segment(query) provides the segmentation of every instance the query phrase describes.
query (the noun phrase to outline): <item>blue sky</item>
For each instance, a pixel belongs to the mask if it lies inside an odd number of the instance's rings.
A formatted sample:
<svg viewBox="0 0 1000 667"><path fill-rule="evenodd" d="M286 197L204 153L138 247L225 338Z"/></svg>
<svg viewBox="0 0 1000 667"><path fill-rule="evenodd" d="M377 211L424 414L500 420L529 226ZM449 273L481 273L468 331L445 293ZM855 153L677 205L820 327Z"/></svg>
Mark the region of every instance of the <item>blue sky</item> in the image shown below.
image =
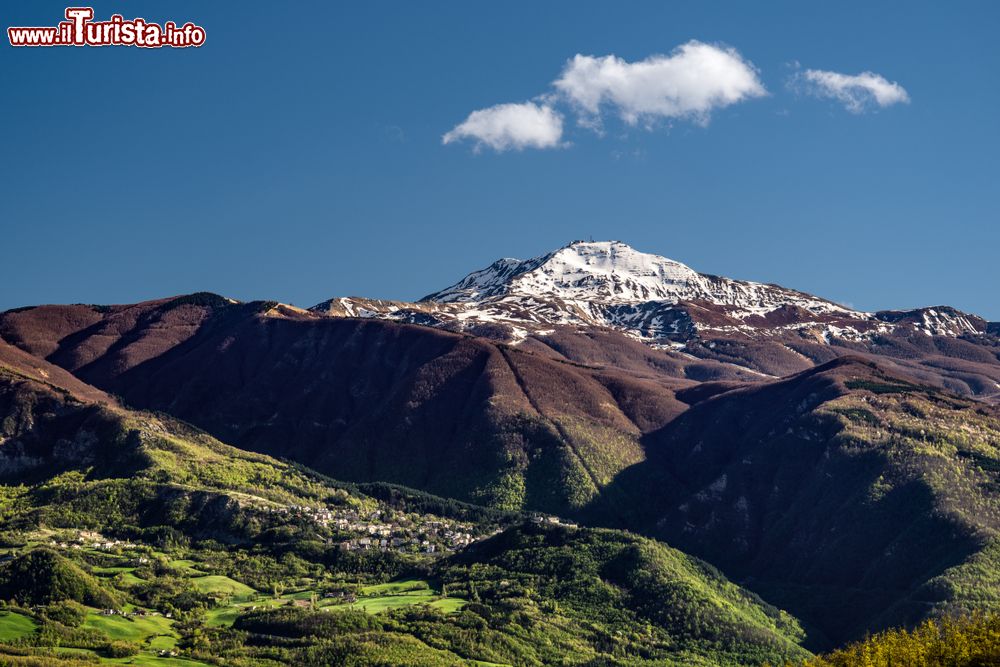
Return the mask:
<svg viewBox="0 0 1000 667"><path fill-rule="evenodd" d="M783 284L870 310L946 303L1000 321L997 268L1000 208L1000 6L993 2L931 3L806 2L538 3L241 3L242 11L223 10L221 2L94 2L98 19L117 11L152 21L193 21L208 30L201 49L68 48L18 49L0 44L0 131L5 149L0 176L0 309L43 302L116 303L209 289L239 299L275 299L307 306L338 294L412 299L445 286L500 256L535 256L578 238L616 239L684 262L701 271ZM552 86L574 55L615 56L630 64L666 54L691 41L734 48L766 91L698 117L648 117L630 126L613 103L602 107L600 133L577 124L584 114ZM535 99L564 118L558 147L496 151L467 140L442 145L442 137L476 110ZM910 101L853 113L835 99L821 99L787 82L809 69L851 74L871 71L904 88ZM56 25L66 5L43 1L4 5L3 25Z"/></svg>

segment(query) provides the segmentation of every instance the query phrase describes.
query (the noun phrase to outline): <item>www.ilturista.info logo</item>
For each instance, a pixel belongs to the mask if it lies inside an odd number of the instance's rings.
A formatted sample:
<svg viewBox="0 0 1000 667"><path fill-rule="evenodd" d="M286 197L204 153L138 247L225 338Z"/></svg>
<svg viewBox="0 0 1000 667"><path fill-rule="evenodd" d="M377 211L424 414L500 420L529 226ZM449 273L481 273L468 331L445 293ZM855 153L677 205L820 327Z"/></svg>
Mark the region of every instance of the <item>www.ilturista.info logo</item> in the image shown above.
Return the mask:
<svg viewBox="0 0 1000 667"><path fill-rule="evenodd" d="M112 15L108 21L93 21L94 11L92 7L70 7L65 10L66 21L60 21L56 27L11 27L7 29L10 45L18 47L83 46L135 46L145 48L176 47L201 47L207 38L205 29L190 22L180 26L171 20L163 24L149 23L142 18L126 20L119 14Z"/></svg>

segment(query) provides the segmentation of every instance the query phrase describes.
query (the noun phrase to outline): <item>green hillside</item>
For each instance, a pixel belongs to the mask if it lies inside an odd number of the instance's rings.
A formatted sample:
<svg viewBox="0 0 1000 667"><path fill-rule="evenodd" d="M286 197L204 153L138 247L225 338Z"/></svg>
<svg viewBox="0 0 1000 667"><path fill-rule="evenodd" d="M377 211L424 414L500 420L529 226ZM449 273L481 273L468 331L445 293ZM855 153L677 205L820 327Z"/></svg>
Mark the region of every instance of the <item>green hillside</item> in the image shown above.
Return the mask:
<svg viewBox="0 0 1000 667"><path fill-rule="evenodd" d="M769 601L789 611L818 632L810 636L823 649L892 626L912 626L931 616L1000 608L1000 416L994 407L905 380L868 361L846 359L778 382L722 394L694 406L649 441L650 459L617 480L620 489L636 494L634 527L707 560Z"/></svg>
<svg viewBox="0 0 1000 667"><path fill-rule="evenodd" d="M722 578L715 570L659 543L616 532L528 524L514 529L524 518L381 484L343 485L304 468L228 447L194 428L166 416L80 402L60 390L11 372L0 379L3 443L0 452L0 642L0 664L41 665L59 662L159 665L397 664L402 665L507 664L748 664L806 656L797 622Z"/></svg>

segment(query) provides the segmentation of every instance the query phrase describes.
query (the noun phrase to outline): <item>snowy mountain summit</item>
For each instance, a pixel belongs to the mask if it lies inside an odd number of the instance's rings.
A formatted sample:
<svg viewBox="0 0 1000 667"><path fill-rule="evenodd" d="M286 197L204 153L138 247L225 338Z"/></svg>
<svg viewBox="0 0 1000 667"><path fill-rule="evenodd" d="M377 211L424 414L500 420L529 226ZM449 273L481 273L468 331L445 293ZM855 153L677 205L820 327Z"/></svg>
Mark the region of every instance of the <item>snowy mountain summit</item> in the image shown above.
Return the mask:
<svg viewBox="0 0 1000 667"><path fill-rule="evenodd" d="M620 241L575 241L552 253L525 261L503 259L482 270L474 272L457 284L422 299L441 303L478 302L497 297L510 296L553 298L583 303L630 304L657 302L705 301L713 304L738 307L749 313L762 313L782 305L793 304L817 312L850 311L831 302L780 287L701 274L682 263L658 255L640 252Z"/></svg>
<svg viewBox="0 0 1000 667"><path fill-rule="evenodd" d="M520 341L530 335L547 335L553 326L597 327L612 328L655 345L681 345L693 339L715 337L760 338L791 335L829 343L831 339L862 340L901 329L933 335L953 336L984 331L985 322L949 308L863 313L805 293L775 285L702 274L680 262L662 256L641 252L620 241L575 241L553 252L527 260L505 258L474 272L453 285L413 303L354 298L331 299L310 309L322 315L389 319Z"/></svg>
<svg viewBox="0 0 1000 667"><path fill-rule="evenodd" d="M686 265L657 255L642 253L619 241L586 242L576 241L556 251L531 260L502 259L483 270L474 272L455 285L424 298L440 302L477 301L490 297L512 294L581 300L610 299L620 303L676 299L693 294L699 284L699 274Z"/></svg>

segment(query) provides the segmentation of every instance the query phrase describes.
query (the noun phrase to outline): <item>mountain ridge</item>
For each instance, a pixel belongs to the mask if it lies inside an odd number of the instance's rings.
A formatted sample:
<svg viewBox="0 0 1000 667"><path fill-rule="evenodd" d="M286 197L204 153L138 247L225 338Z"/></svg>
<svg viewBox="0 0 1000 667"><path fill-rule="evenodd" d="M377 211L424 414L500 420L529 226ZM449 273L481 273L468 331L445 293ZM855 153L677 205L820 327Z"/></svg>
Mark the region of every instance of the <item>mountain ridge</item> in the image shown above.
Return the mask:
<svg viewBox="0 0 1000 667"><path fill-rule="evenodd" d="M428 325L468 327L468 323L503 323L515 329L508 337L514 341L524 336L523 327L544 336L544 325L573 324L611 327L655 344L682 344L693 332L758 337L783 329L789 332L814 329L824 336L861 340L906 327L929 335L986 334L989 324L983 319L946 306L893 311L866 312L855 310L822 298L774 284L737 280L698 272L681 263L662 256L639 252L621 241L575 241L557 250L528 260L505 258L470 274L451 286L411 303L346 297L330 299L309 309L324 314L383 318Z"/></svg>
<svg viewBox="0 0 1000 667"><path fill-rule="evenodd" d="M677 261L635 250L621 241L575 241L559 249L528 260L503 259L470 274L453 285L413 303L351 297L332 298L309 309L320 316L390 320L470 334L518 345L541 343L545 347L556 332L607 329L617 331L648 346L740 366L753 372L778 377L844 353L868 352L876 356L887 356L925 379L935 375L942 387L1000 402L1000 350L997 345L999 326L949 306L867 312L854 310L819 297L777 285L735 280L698 272ZM942 358L941 347L953 351L962 346L974 357L959 364ZM733 349L733 353L721 358L714 349ZM986 354L971 351L976 346Z"/></svg>

